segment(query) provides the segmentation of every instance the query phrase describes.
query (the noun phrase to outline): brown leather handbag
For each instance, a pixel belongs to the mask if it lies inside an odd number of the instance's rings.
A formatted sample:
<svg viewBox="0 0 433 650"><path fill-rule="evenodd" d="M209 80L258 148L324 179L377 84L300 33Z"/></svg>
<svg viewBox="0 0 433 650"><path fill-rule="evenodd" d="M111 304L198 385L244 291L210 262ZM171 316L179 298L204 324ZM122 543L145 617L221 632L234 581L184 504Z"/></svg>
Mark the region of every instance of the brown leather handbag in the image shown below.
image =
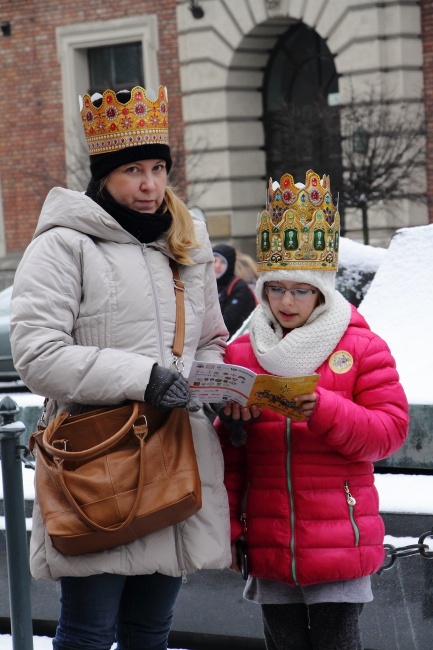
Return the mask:
<svg viewBox="0 0 433 650"><path fill-rule="evenodd" d="M201 487L188 412L184 409L172 409L167 413L143 402L133 402L122 405L94 410L75 416L63 412L45 427L32 434L29 446L37 458L35 484L40 510L53 545L61 554L78 555L102 551L131 541L189 518L201 508ZM172 349L175 359L182 360L184 328L183 284L180 280L177 269L173 268L177 311L175 341Z"/></svg>

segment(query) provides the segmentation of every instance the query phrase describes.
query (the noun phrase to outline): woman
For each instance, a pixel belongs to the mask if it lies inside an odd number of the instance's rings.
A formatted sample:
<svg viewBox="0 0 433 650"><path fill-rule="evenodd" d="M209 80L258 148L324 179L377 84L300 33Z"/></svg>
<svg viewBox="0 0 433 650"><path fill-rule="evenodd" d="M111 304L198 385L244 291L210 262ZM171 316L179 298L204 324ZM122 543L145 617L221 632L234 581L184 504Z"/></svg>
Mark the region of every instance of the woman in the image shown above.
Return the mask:
<svg viewBox="0 0 433 650"><path fill-rule="evenodd" d="M230 554L227 498L222 478L223 468L220 445L208 419L191 399L186 379L193 359L221 361L227 335L219 307L211 248L204 223L194 218L166 182L172 162L167 137L167 91L161 86L157 96L137 86L129 93L116 95L111 89L98 98L83 97L81 114L90 153L91 180L85 194L56 187L48 194L33 238L16 272L12 304L11 335L14 363L29 389L49 398L45 418L49 421L63 410L78 413L87 405L113 405L136 399L166 408L188 407L202 484L203 508L189 520L109 551L74 557L59 554L51 545L35 499L30 554L33 577L61 580L61 613L53 645L56 650L86 649L109 650L116 639L118 649L165 650L175 602L183 578L195 569L228 567ZM174 368L172 351L176 312L170 257L177 261L185 289L186 326L183 375Z"/></svg>
<svg viewBox="0 0 433 650"><path fill-rule="evenodd" d="M253 314L249 332L228 345L224 361L248 367L256 373L292 377L319 374L316 392L306 395L287 395L296 402L303 421L291 420L271 410L242 408L233 403L227 405L216 424L224 447L226 485L228 489L232 523L233 569L240 571L235 553L237 540L246 539L250 576L243 596L261 605L267 650L361 650L359 615L364 603L373 599L369 577L379 569L384 559L384 526L378 512L378 496L374 485L373 462L393 454L404 442L408 429L408 404L387 344L371 331L363 317L335 289L340 218L332 203L328 178L308 171L305 185L295 184L290 174L284 174L279 185L269 187L269 206L260 216L257 237L260 276L257 285L258 306Z"/></svg>

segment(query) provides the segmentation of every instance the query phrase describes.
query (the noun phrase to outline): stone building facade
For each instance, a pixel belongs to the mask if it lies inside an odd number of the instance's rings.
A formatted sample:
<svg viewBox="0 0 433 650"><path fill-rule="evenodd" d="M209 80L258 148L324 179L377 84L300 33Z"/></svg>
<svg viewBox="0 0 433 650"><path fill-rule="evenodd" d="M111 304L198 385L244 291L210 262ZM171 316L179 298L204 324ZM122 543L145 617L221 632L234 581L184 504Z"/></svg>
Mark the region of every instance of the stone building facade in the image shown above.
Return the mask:
<svg viewBox="0 0 433 650"><path fill-rule="evenodd" d="M423 49L423 68L424 90L424 101L426 136L426 159L425 163L426 167L428 207L428 212L429 222L433 224L433 0L420 0L421 22L421 37Z"/></svg>
<svg viewBox="0 0 433 650"><path fill-rule="evenodd" d="M414 112L423 102L423 59L420 6L415 0L390 0L383 2L368 2L360 0L239 0L232 2L217 0L200 1L206 15L197 21L180 4L178 8L179 44L186 146L191 155L186 160L191 193L207 212L210 231L216 236L231 237L234 242L250 241L252 247L256 213L263 207L270 152L266 142L266 106L276 101L273 96L288 77L282 66L306 65L304 80L308 84L308 63L299 57L299 50L308 48L312 33L321 56L328 56L331 65L335 66L336 83L329 83L327 89L329 101L343 102L352 90L359 94L374 86L388 99L412 103ZM371 220L371 243L386 246L396 228L427 223L427 206L402 202L398 207L376 209ZM361 241L361 215L357 209L346 214L347 235ZM302 37L292 46L291 35L303 25ZM425 182L421 168L420 192ZM283 60L283 49L291 50ZM286 150L289 160L291 147L288 143ZM302 79L302 68L298 75Z"/></svg>

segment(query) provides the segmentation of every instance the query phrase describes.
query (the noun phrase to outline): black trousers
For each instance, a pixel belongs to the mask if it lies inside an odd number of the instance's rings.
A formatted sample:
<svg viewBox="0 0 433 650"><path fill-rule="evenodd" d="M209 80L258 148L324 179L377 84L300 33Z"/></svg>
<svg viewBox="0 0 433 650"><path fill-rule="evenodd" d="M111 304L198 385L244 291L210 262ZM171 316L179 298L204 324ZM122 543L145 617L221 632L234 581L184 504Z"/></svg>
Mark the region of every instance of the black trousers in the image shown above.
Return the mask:
<svg viewBox="0 0 433 650"><path fill-rule="evenodd" d="M262 611L266 646L267 650L359 650L363 648L359 623L359 616L364 605L355 603L320 603L307 606L306 604L262 605Z"/></svg>

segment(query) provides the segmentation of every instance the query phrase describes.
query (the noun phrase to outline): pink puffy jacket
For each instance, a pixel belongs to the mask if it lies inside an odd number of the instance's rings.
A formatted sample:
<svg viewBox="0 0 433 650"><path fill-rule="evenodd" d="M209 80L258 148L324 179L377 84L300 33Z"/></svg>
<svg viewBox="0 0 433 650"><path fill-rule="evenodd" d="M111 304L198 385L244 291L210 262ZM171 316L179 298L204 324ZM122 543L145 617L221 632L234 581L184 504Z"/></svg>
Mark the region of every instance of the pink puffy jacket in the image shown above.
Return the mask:
<svg viewBox="0 0 433 650"><path fill-rule="evenodd" d="M230 442L230 433L218 418L215 424L222 443L225 460L225 481L230 500L232 541L243 533L242 514L245 512L250 574L254 576L302 585L357 578L377 572L383 561L384 526L379 513L378 494L374 485L373 462L391 455L404 443L408 429L408 404L395 367L395 362L385 342L371 331L363 317L353 307L351 322L335 350L348 351L354 359L353 367L341 375L332 370L328 359L316 370L320 375L315 410L307 422L293 422L269 410L264 410L258 420L246 426L248 437L246 445L235 448ZM243 365L262 375L266 372L259 366L247 334L231 342L226 351L225 363Z"/></svg>

